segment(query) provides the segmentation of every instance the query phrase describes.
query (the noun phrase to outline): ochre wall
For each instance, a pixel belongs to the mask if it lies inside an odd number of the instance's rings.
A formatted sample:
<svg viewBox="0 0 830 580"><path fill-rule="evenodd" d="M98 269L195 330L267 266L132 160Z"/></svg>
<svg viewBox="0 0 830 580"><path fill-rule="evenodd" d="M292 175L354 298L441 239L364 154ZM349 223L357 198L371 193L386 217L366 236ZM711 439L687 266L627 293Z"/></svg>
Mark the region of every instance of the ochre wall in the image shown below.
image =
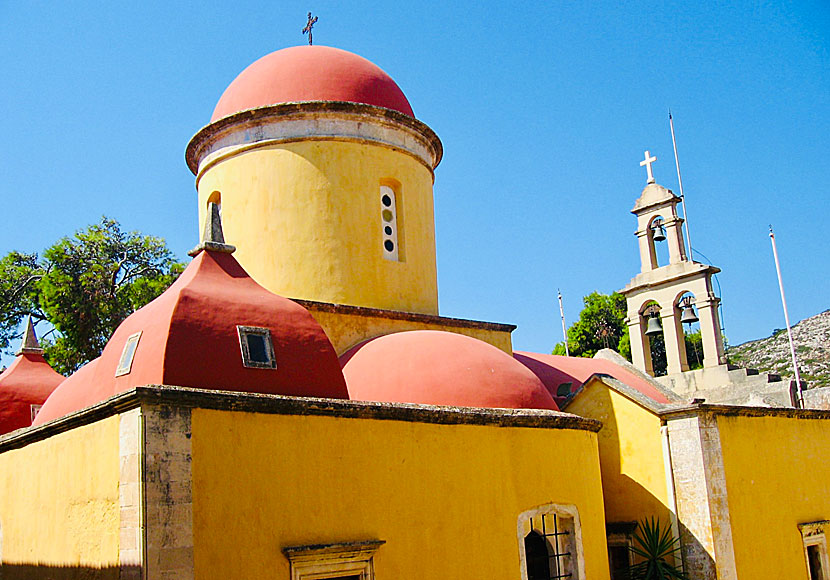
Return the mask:
<svg viewBox="0 0 830 580"><path fill-rule="evenodd" d="M389 318L356 315L333 312L327 312L309 308L311 314L323 328L338 354L342 354L352 347L368 339L397 332L417 330L437 330L448 331L470 336L488 343L499 348L508 354L513 355L511 336L510 332L461 326L453 327L438 323L432 323Z"/></svg>
<svg viewBox="0 0 830 580"><path fill-rule="evenodd" d="M115 416L0 454L0 525L2 532L3 579L26 577L55 577L100 577L91 571L104 567L117 577L119 553L119 418Z"/></svg>
<svg viewBox="0 0 830 580"><path fill-rule="evenodd" d="M723 457L737 574L742 580L779 578L804 579L808 577L801 536L796 524L830 519L830 420L775 417L719 416L717 420Z"/></svg>
<svg viewBox="0 0 830 580"><path fill-rule="evenodd" d="M669 523L670 515L659 417L650 411L597 380L592 380L567 407L566 412L602 421L603 425L598 434L598 440L606 520L610 522L635 522L653 516L658 517L664 525Z"/></svg>
<svg viewBox="0 0 830 580"><path fill-rule="evenodd" d="M237 247L236 257L253 278L270 290L285 297L432 314L438 311L432 188L433 176L427 167L408 154L376 145L323 140L292 142L254 149L220 161L203 173L198 184L200 224L204 223L207 202L214 191L220 191L225 240ZM389 184L388 180L396 180L399 253L403 259L397 262L382 258L380 184Z"/></svg>
<svg viewBox="0 0 830 580"><path fill-rule="evenodd" d="M469 425L443 425L376 419L260 414L193 409L192 422L193 525L196 578L288 578L289 567L280 547L378 539L386 541L374 557L377 578L519 578L520 568L517 528L519 513L548 502L577 505L581 518L587 579L608 579L604 523L595 434L590 431Z"/></svg>

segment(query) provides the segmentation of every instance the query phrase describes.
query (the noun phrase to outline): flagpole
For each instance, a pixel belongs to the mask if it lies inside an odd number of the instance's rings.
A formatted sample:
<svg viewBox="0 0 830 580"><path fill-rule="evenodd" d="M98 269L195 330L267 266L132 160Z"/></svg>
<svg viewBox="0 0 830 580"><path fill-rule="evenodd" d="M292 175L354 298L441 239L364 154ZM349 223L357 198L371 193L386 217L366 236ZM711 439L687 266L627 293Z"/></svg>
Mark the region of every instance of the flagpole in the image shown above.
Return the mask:
<svg viewBox="0 0 830 580"><path fill-rule="evenodd" d="M797 385L798 400L800 408L804 408L803 394L802 389L800 375L794 345L788 313L780 267L775 238L771 224L769 227L769 234L771 241L778 280L787 331L791 355L795 378Z"/></svg>
<svg viewBox="0 0 830 580"><path fill-rule="evenodd" d="M566 352L566 356L569 356L569 351L568 340L565 321L563 306L563 302L561 293L558 289L558 297L560 312L565 348Z"/></svg>
<svg viewBox="0 0 830 580"><path fill-rule="evenodd" d="M694 261L692 250L689 227L686 214L685 196L683 190L681 174L679 165L679 161L676 142L672 115L669 109L669 117L674 153L676 164L678 183L680 191L681 202L683 210L683 218L685 226L688 248L688 257L690 261Z"/></svg>

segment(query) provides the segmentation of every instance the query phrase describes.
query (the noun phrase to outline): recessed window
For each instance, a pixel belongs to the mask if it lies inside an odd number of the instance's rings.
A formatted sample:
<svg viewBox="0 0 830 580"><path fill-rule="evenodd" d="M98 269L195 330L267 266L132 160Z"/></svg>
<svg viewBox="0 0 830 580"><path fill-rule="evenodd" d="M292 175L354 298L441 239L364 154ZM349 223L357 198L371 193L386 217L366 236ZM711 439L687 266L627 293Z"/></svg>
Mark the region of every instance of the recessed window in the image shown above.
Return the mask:
<svg viewBox="0 0 830 580"><path fill-rule="evenodd" d="M399 261L400 252L399 251L397 208L396 197L395 191L389 185L380 185L380 209L382 228L382 253L384 258L391 261Z"/></svg>
<svg viewBox="0 0 830 580"><path fill-rule="evenodd" d="M830 521L824 520L820 521L801 524L798 526L801 531L806 561L809 574L809 580L830 580L830 561L828 561L828 552L825 532L825 528L830 527Z"/></svg>
<svg viewBox="0 0 830 580"><path fill-rule="evenodd" d="M270 330L267 328L244 326L237 326L239 337L242 357L244 366L251 368L277 369L277 365Z"/></svg>
<svg viewBox="0 0 830 580"><path fill-rule="evenodd" d="M42 407L42 405L32 404L30 406L31 419L32 423L33 423L38 413Z"/></svg>
<svg viewBox="0 0 830 580"><path fill-rule="evenodd" d="M378 540L371 541L353 542L322 545L287 547L281 550L290 563L291 573L291 580L326 580L330 579L347 580L374 580L373 558L374 554L385 542Z"/></svg>
<svg viewBox="0 0 830 580"><path fill-rule="evenodd" d="M131 368L137 348L142 332L140 331L128 337L122 352L115 374L116 378L117 377L131 373Z"/></svg>
<svg viewBox="0 0 830 580"><path fill-rule="evenodd" d="M584 578L584 564L582 560L581 535L577 512L575 506L550 504L521 514L519 522L519 532L523 558L522 563L523 580L550 580L559 579L580 580Z"/></svg>

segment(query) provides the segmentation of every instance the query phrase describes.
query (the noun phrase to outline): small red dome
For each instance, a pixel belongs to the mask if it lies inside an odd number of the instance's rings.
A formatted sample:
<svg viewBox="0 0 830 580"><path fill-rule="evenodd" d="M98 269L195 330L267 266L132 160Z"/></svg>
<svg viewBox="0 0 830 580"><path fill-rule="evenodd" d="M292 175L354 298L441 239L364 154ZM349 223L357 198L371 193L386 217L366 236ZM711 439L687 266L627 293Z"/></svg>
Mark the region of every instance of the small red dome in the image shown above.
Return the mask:
<svg viewBox="0 0 830 580"><path fill-rule="evenodd" d="M37 416L36 425L90 406L138 385L162 384L197 388L309 397L347 398L348 394L334 349L323 330L307 310L292 301L269 292L254 281L229 253L202 251L193 260L173 285L155 300L132 314L118 327L99 358L84 367L58 387ZM266 329L271 338L276 368L255 368L244 365L238 326ZM128 373L116 375L128 339L140 333Z"/></svg>
<svg viewBox="0 0 830 580"><path fill-rule="evenodd" d="M496 347L471 337L447 332L426 330L396 333L369 340L353 348L340 358L351 399L358 400L457 406L501 408L559 409L540 380L524 366Z"/></svg>
<svg viewBox="0 0 830 580"><path fill-rule="evenodd" d="M368 104L395 110L414 117L410 104L394 80L376 65L364 58L344 50L325 46L296 46L276 51L261 58L246 68L228 87L220 99L213 113L211 122L244 110L288 102L325 101L341 101Z"/></svg>
<svg viewBox="0 0 830 580"><path fill-rule="evenodd" d="M0 434L6 433L32 425L33 405L37 407L43 405L47 398L65 378L53 370L40 353L36 352L21 352L8 368L0 374Z"/></svg>

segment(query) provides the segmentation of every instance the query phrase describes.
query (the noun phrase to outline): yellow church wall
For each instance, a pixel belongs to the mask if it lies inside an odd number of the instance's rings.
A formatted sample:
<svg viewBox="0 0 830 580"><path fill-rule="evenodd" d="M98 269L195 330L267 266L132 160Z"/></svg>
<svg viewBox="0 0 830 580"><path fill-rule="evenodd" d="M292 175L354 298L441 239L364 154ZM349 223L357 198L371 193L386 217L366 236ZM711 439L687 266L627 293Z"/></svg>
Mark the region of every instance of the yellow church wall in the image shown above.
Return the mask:
<svg viewBox="0 0 830 580"><path fill-rule="evenodd" d="M271 291L287 297L394 310L436 314L438 309L432 188L433 173L413 156L382 146L356 142L314 140L283 143L245 151L216 162L202 173L198 181L200 224L204 224L207 204L214 192L220 192L225 240L238 247L235 256L253 278ZM399 262L383 259L380 185L391 185L396 192Z"/></svg>
<svg viewBox="0 0 830 580"><path fill-rule="evenodd" d="M511 333L506 331L462 326L450 326L445 322L432 323L413 320L367 316L322 311L309 307L309 311L322 327L339 356L350 348L368 339L397 332L420 330L432 330L447 331L465 335L481 340L499 348L508 354L513 355Z"/></svg>
<svg viewBox="0 0 830 580"><path fill-rule="evenodd" d="M520 545L517 530L519 514L549 502L576 505L581 523L587 579L609 578L595 433L583 430L505 427L496 425L444 425L408 421L293 415L274 415L194 409L192 419L193 531L196 578L289 578L289 563L280 551L282 547L368 540L385 540L374 559L377 578L520 578Z"/></svg>
<svg viewBox="0 0 830 580"><path fill-rule="evenodd" d="M830 519L830 419L810 419L782 416L721 416L717 417L728 498L729 517L738 578L744 580L778 578L807 579L808 573L798 524Z"/></svg>
<svg viewBox="0 0 830 580"><path fill-rule="evenodd" d="M653 516L668 524L670 516L664 461L660 417L596 379L589 382L567 407L566 412L601 421L603 425L598 434L598 440L602 485L605 501L605 517L608 522L635 522Z"/></svg>
<svg viewBox="0 0 830 580"><path fill-rule="evenodd" d="M0 454L0 530L2 537L3 579L38 577L118 577L119 547L119 418L114 416Z"/></svg>

